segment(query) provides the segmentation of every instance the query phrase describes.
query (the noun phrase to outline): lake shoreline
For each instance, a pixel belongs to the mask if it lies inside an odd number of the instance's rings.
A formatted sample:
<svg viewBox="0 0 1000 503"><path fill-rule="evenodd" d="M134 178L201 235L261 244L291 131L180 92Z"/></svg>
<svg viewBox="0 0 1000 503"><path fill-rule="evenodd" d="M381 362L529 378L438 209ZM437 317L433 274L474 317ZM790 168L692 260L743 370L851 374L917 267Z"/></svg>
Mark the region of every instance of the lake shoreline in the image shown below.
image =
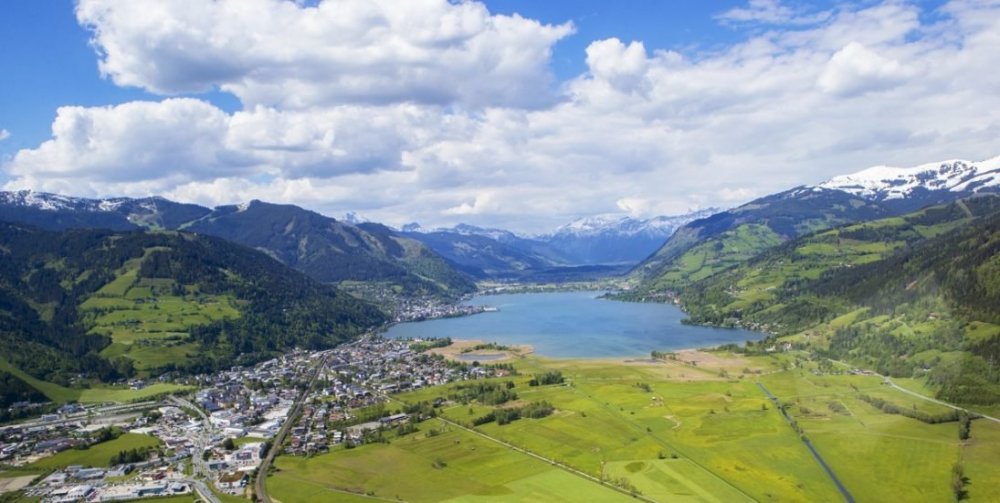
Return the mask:
<svg viewBox="0 0 1000 503"><path fill-rule="evenodd" d="M533 346L528 344L508 345L503 345L503 349L473 349L477 346L491 344L491 342L479 339L452 339L452 344L448 346L429 349L427 353L440 355L448 359L465 363L471 363L475 361L482 363L504 363L536 354ZM480 355L488 358L478 359ZM501 357L494 357L501 354Z"/></svg>
<svg viewBox="0 0 1000 503"><path fill-rule="evenodd" d="M531 353L544 358L569 359L600 359L610 361L650 359L653 351L666 352L715 347L762 339L766 334L738 329L724 329L683 324L686 315L678 306L666 304L624 302L603 298L606 289L570 292L478 295L466 302L472 305L497 307L498 311L470 316L397 324L383 332L386 338L409 339L449 338L458 341L487 341L503 346L532 346ZM496 355L494 351L479 351L483 361L506 361L508 357ZM469 361L470 357L461 357L456 360Z"/></svg>

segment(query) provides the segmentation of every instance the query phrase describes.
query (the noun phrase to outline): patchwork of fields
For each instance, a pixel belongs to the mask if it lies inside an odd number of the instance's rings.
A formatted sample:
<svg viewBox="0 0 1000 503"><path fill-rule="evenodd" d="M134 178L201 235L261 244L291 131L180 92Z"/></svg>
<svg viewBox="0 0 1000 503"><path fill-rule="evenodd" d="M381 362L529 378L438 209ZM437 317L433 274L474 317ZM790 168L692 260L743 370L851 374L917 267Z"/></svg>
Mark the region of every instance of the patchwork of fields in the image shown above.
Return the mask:
<svg viewBox="0 0 1000 503"><path fill-rule="evenodd" d="M193 287L182 285L171 279L141 278L138 273L142 258L127 262L115 279L100 289L78 307L85 319L92 327L90 332L108 335L113 342L100 353L107 358L124 356L132 360L140 374L171 363L182 363L198 350L198 345L188 340L189 327L208 324L215 321L240 316L235 299L225 295L210 295L199 292Z"/></svg>
<svg viewBox="0 0 1000 503"><path fill-rule="evenodd" d="M612 501L636 497L658 501L838 501L844 498L808 450L799 435L754 383L765 383L858 501L935 501L952 499L951 467L961 460L970 483L966 487L972 500L990 501L1000 498L1000 425L984 420L974 420L971 440L959 441L957 421L929 424L899 414L888 414L862 399L862 395L933 415L949 413L949 409L893 390L875 376L817 375L814 366L788 355L746 358L697 354L681 355L677 361L647 362L578 361L525 358L516 363L521 375L512 378L519 400L503 406L516 406L543 400L555 405L555 413L543 419L521 419L502 426L492 422L470 429L472 420L493 409L476 403L444 405L437 418L420 423L419 431L399 438L390 433L388 443L365 445L308 458L283 456L277 459L277 472L268 479L269 493L279 501L338 501L380 498L413 501L475 501L485 498L516 501ZM440 386L397 396L400 405L447 396L448 390ZM564 385L529 387L527 381L537 373L560 370L567 379Z"/></svg>

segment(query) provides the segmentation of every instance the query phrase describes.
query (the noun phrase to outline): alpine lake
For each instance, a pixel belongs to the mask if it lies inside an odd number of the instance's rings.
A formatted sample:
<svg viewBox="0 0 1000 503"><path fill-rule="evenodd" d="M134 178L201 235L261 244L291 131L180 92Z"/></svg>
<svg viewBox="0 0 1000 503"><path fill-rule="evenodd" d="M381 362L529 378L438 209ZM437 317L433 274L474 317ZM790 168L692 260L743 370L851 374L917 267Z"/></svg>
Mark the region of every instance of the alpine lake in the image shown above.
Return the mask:
<svg viewBox="0 0 1000 503"><path fill-rule="evenodd" d="M498 310L466 316L397 324L386 332L385 337L405 339L448 338L455 340L479 340L506 345L531 345L540 356L556 358L617 358L648 357L652 351L669 351L691 348L702 348L761 339L763 334L745 330L707 327L681 324L686 314L671 304L623 302L601 298L604 292L577 291L571 292L507 294L476 296L466 304L494 307ZM479 354L479 361L488 360Z"/></svg>

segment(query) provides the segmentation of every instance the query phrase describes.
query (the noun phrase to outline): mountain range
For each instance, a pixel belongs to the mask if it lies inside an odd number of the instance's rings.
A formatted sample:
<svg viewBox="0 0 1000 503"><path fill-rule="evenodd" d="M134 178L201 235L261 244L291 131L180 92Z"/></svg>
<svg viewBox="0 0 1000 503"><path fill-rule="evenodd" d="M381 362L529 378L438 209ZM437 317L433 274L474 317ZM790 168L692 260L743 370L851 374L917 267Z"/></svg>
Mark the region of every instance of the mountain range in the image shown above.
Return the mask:
<svg viewBox="0 0 1000 503"><path fill-rule="evenodd" d="M628 264L645 257L631 272L628 299L678 297L695 323L755 328L772 334L764 344L790 343L832 358L858 361L894 376L928 372L943 397L964 402L1000 397L1000 375L991 370L1000 358L1000 282L996 259L1000 247L1000 157L981 162L948 161L909 168L876 167L760 198L732 209L645 220L599 217L578 220L546 235L522 236L504 230L462 225L447 229L424 229L414 224L397 231L375 222L340 221L294 206L255 201L212 209L158 198L87 199L26 191L0 193L0 381L14 382L18 372L61 385L74 375L99 381L178 370L196 372L253 360L294 347L325 347L347 339L385 320L376 306L346 295L331 284L355 281L385 283L406 294L452 298L475 289L471 278L568 278L561 270L600 271L595 264Z"/></svg>
<svg viewBox="0 0 1000 503"><path fill-rule="evenodd" d="M137 198L88 199L28 191L0 192L0 220L29 224L43 229L98 228L114 230L156 229L181 230L219 237L259 250L322 282L339 282L348 280L385 283L398 286L408 293L455 298L474 289L473 282L420 242L403 236L382 225L366 223L352 225L296 206L273 204L254 200L246 204L222 206L212 209L190 204L177 203L159 197Z"/></svg>
<svg viewBox="0 0 1000 503"><path fill-rule="evenodd" d="M405 236L421 241L466 272L478 278L498 278L529 279L541 273L578 268L586 270L590 266L623 266L629 268L646 258L664 243L677 228L693 220L713 214L719 210L712 208L677 216L663 216L646 219L609 215L580 218L549 233L534 235L519 235L503 229L485 228L462 224L449 228L424 229L418 224L405 225L401 230Z"/></svg>
<svg viewBox="0 0 1000 503"><path fill-rule="evenodd" d="M216 237L171 231L76 229L49 231L22 224L0 222L0 373L21 373L61 387L78 378L86 382L102 382L136 376L158 375L168 371L203 372L259 360L297 347L328 348L382 323L387 318L379 308L292 269L258 251Z"/></svg>
<svg viewBox="0 0 1000 503"><path fill-rule="evenodd" d="M802 186L754 200L741 206L690 222L677 230L663 246L633 270L632 277L640 283L641 292L670 291L708 277L748 260L772 247L800 236L851 223L903 214L929 205L950 203L966 197L1000 192L1000 157L981 162L947 161L908 168L875 167L848 175L839 176L814 186Z"/></svg>

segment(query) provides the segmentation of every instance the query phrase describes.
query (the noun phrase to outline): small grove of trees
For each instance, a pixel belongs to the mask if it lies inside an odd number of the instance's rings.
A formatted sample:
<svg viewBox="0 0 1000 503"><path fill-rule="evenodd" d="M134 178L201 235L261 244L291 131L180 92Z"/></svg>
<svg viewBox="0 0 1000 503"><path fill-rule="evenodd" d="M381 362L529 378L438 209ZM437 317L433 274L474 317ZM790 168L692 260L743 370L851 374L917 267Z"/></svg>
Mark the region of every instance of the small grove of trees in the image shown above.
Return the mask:
<svg viewBox="0 0 1000 503"><path fill-rule="evenodd" d="M136 463L144 461L148 459L153 449L146 447L137 448L119 451L119 453L111 457L109 463L112 466L124 464Z"/></svg>
<svg viewBox="0 0 1000 503"><path fill-rule="evenodd" d="M971 418L968 412L964 411L960 411L958 419L959 423L959 438L964 441L971 438Z"/></svg>
<svg viewBox="0 0 1000 503"><path fill-rule="evenodd" d="M562 384L564 381L564 377L560 371L551 371L536 376L529 381L529 386L534 386L558 384Z"/></svg>
<svg viewBox="0 0 1000 503"><path fill-rule="evenodd" d="M485 415L476 418L472 420L472 425L477 426L495 421L499 425L504 425L522 418L528 418L537 419L545 417L552 414L555 409L548 401L539 401L530 403L522 407L497 408Z"/></svg>
<svg viewBox="0 0 1000 503"><path fill-rule="evenodd" d="M396 430L397 436L400 437L414 433L418 431L416 424L412 421L408 421L399 425Z"/></svg>
<svg viewBox="0 0 1000 503"><path fill-rule="evenodd" d="M677 356L676 353L653 350L651 353L651 358L655 360L668 360L666 359L676 360Z"/></svg>
<svg viewBox="0 0 1000 503"><path fill-rule="evenodd" d="M510 385L491 382L477 382L472 384L458 385L449 395L449 399L465 404L475 400L485 405L498 405L517 399L517 394Z"/></svg>
<svg viewBox="0 0 1000 503"><path fill-rule="evenodd" d="M95 443L101 443L109 441L116 439L121 436L123 432L120 429L111 427L105 427L100 429L95 433L94 438Z"/></svg>
<svg viewBox="0 0 1000 503"><path fill-rule="evenodd" d="M965 499L968 497L968 493L965 488L969 481L968 477L965 476L964 471L964 467L961 461L957 461L952 467L951 480L951 489L957 502Z"/></svg>
<svg viewBox="0 0 1000 503"><path fill-rule="evenodd" d="M409 347L412 351L419 353L427 351L434 348L446 347L451 345L453 341L449 336L444 338L439 338L424 340L425 341L411 343Z"/></svg>
<svg viewBox="0 0 1000 503"><path fill-rule="evenodd" d="M959 420L959 412L953 410L945 413L934 415L915 409L908 409L897 405L880 398L862 394L858 397L864 401L889 414L897 414L924 422L928 424L934 424L950 422Z"/></svg>

